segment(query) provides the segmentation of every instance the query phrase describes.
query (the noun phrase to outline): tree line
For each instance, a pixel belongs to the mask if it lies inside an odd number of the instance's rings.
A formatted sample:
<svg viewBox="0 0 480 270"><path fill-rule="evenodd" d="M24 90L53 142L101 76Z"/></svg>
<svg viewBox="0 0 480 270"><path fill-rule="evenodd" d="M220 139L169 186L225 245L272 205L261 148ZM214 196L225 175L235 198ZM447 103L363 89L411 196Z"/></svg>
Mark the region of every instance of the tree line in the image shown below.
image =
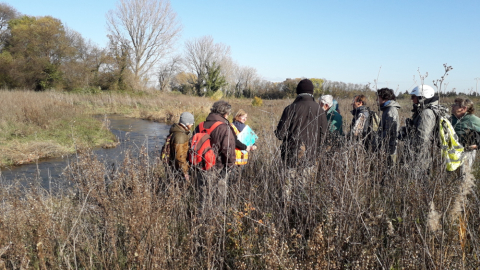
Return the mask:
<svg viewBox="0 0 480 270"><path fill-rule="evenodd" d="M49 16L36 17L22 14L8 4L0 3L0 87L5 89L31 89L39 91L50 89L62 89L67 91L138 90L153 88L163 91L175 91L188 95L208 96L220 91L224 96L245 97L252 98L256 96L267 99L294 97L296 86L301 78L287 79L282 82L273 82L263 79L255 68L238 64L231 56L230 46L217 42L210 36L204 36L187 40L179 50L175 50L182 28L168 0L118 0L116 7L106 14L108 43L104 48L86 39L78 32L65 26L59 19ZM310 78L315 85L315 95L332 94L344 97L351 97L351 91L369 91L369 86L336 82L316 78Z"/></svg>

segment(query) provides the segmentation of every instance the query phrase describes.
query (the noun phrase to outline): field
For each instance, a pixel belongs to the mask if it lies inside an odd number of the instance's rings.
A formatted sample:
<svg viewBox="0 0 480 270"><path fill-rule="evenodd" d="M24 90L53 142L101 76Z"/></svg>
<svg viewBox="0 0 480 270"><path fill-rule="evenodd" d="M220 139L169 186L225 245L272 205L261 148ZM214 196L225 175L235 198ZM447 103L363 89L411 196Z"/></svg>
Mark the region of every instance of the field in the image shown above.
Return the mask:
<svg viewBox="0 0 480 270"><path fill-rule="evenodd" d="M197 122L205 118L213 101L209 99L167 94L107 94L87 95L58 93L0 92L2 161L22 160L6 150L16 147L21 149L33 141L44 141L59 123L65 122L69 132L50 142L70 153L81 147L77 154L78 160L67 167L66 174L76 186L53 196L35 184L25 190L19 184L0 187L0 268L15 269L331 269L476 269L480 267L480 205L476 183L478 163L474 164L474 171L463 175L458 172L447 173L436 151L429 173L415 171L406 149L397 166L387 168L385 155L367 152L356 142L346 141L339 147L323 147L318 157L318 165L314 171L298 171L294 177L283 166L278 149L279 143L273 133L283 108L292 100L265 101L262 107L252 107L250 99L229 99L235 111L241 108L248 112L250 124L260 137L257 151L253 153L241 176L227 183L227 196L222 197L215 179L203 209L199 209L199 194L194 182L184 182L174 177L157 161L153 166L147 155L139 159L127 158L120 168L113 170L90 154L89 147L112 142L101 120L87 125L96 132L86 131L77 122L96 114L113 113L160 121L176 121L182 111L193 111ZM340 107L348 132L350 99L340 99ZM401 118L410 116L411 100L401 100ZM441 100L446 104L453 103L451 98Z"/></svg>

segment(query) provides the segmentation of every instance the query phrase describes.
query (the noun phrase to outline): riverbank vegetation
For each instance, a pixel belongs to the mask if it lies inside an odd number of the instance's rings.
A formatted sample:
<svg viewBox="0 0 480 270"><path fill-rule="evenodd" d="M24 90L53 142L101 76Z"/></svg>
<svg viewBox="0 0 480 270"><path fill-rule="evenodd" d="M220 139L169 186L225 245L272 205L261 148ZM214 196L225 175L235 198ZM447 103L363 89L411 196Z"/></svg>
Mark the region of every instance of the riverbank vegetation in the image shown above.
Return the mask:
<svg viewBox="0 0 480 270"><path fill-rule="evenodd" d="M215 193L209 195L213 203L200 210L198 192L194 182L186 182L171 176L157 160L153 164L146 152L138 158L126 158L123 163L115 168L103 163L87 151L78 154L65 173L73 185L56 194L51 194L34 183L26 189L18 185L3 185L0 189L0 265L10 269L26 268L57 269L326 269L474 269L479 267L480 245L480 204L478 200L479 189L475 184L474 176L478 176L478 169L472 174L446 173L440 157L436 154L430 174L414 172L408 157L400 155L399 165L389 169L385 166L386 157L379 154L365 152L359 143L347 141L337 148L323 147L318 158L318 168L312 172L300 171L293 177L284 167L279 156L278 141L272 133L283 104L265 104L259 111L248 108L249 120L259 119L256 131L260 138L258 151L253 153L240 177L229 180L226 201L218 201ZM136 101L138 107L145 106L141 98ZM341 100L342 109L346 110L347 100Z"/></svg>

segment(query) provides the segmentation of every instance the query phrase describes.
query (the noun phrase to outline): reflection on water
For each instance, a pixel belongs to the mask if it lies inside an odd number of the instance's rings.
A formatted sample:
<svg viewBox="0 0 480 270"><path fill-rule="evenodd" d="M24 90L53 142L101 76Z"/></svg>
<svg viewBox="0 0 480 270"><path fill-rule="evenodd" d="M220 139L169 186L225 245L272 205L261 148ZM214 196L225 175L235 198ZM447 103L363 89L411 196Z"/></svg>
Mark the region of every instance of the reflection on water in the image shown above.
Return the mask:
<svg viewBox="0 0 480 270"><path fill-rule="evenodd" d="M137 157L142 146L148 149L148 153L153 157L160 149L168 135L170 126L162 123L130 118L114 115L109 115L110 127L111 132L116 135L120 143L116 148L105 149L101 148L93 150L99 159L111 166L121 162L124 158L126 150L130 150L132 156ZM72 159L76 158L76 154L65 158L55 158L43 160L35 164L29 164L7 168L0 168L0 182L7 183L17 180L23 184L36 183L41 183L41 186L47 189L55 189L69 185L62 174L65 168Z"/></svg>

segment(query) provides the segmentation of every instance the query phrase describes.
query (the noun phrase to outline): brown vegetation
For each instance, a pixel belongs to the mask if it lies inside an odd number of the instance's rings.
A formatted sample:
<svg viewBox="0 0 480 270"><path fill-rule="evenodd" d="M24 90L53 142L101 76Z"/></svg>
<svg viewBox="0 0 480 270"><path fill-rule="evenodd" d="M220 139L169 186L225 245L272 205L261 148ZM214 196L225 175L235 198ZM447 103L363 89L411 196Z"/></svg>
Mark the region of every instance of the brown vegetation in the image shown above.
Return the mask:
<svg viewBox="0 0 480 270"><path fill-rule="evenodd" d="M480 219L479 189L457 173L447 173L438 154L429 175L412 173L410 161L400 156L401 164L391 169L385 168L386 157L364 151L358 143L346 142L336 149L323 148L318 159L318 169L312 173L301 172L297 178L290 178L279 158L278 142L272 131L283 108L290 101L265 101L264 107L251 107L251 100L232 100L235 109L245 108L260 138L258 151L253 153L249 162L239 178L229 183L227 199L218 205L209 205L200 212L198 208L198 194L194 183L183 183L145 155L138 159L127 158L119 168L113 170L88 153L80 155L65 172L76 185L60 194L53 195L35 186L23 191L17 186L1 186L0 191L1 204L0 229L0 263L9 268L69 269L73 268L98 269L384 269L474 269L479 267ZM136 97L115 95L77 96L61 95L62 99L80 102L91 110L124 111L123 107L136 106L138 111L153 112L153 108L173 114L199 106L195 115L206 114L211 103L208 99L162 96ZM347 123L349 119L346 101L340 101ZM284 186L291 182L290 196L286 196ZM402 115L408 115L408 102L402 109Z"/></svg>

